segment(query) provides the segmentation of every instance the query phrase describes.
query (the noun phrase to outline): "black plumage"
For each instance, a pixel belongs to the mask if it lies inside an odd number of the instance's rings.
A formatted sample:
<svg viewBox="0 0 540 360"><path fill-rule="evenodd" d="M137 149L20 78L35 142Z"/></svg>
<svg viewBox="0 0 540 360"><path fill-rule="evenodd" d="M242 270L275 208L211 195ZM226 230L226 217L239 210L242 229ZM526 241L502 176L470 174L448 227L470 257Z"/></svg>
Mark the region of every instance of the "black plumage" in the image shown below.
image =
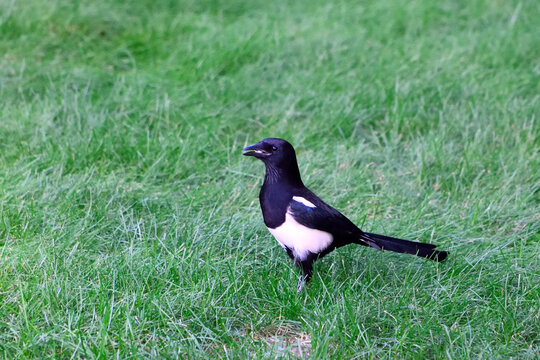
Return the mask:
<svg viewBox="0 0 540 360"><path fill-rule="evenodd" d="M276 138L267 138L257 144L246 147L243 154L261 159L266 167L266 173L259 197L265 225L303 272L298 285L298 291L311 279L313 271L313 262L337 248L353 243L378 249L411 254L442 262L447 256L448 252L436 250L436 245L415 242L371 233L364 232L338 211L327 204L305 187L301 179L294 148L287 141Z"/></svg>

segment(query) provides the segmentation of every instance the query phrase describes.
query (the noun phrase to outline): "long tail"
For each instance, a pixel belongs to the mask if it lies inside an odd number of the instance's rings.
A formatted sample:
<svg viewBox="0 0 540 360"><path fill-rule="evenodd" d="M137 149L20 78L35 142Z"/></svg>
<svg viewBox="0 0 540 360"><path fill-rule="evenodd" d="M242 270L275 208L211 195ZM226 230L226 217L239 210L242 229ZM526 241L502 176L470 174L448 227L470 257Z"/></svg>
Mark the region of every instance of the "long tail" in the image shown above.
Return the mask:
<svg viewBox="0 0 540 360"><path fill-rule="evenodd" d="M436 250L436 245L424 243L415 242L391 237L382 235L364 232L365 238L364 240L373 247L400 253L405 253L415 255L439 262L444 261L448 255L447 251Z"/></svg>

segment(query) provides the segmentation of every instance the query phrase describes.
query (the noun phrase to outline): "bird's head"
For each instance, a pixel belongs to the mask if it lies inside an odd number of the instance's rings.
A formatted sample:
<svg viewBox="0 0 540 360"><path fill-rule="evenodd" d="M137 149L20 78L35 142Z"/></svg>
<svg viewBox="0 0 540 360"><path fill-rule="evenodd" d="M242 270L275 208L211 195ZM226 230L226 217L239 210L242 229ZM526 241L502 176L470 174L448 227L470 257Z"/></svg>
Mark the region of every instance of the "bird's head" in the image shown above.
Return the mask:
<svg viewBox="0 0 540 360"><path fill-rule="evenodd" d="M275 181L284 180L292 184L298 185L302 184L298 167L295 150L291 144L283 139L275 138L266 138L258 143L244 148L243 156L253 156L263 161L266 166L266 179L271 182Z"/></svg>
<svg viewBox="0 0 540 360"><path fill-rule="evenodd" d="M253 156L261 160L267 164L272 165L277 168L286 167L292 162L296 163L296 155L293 146L288 142L282 139L276 138L266 138L256 144L248 146L243 149L243 155L248 156Z"/></svg>

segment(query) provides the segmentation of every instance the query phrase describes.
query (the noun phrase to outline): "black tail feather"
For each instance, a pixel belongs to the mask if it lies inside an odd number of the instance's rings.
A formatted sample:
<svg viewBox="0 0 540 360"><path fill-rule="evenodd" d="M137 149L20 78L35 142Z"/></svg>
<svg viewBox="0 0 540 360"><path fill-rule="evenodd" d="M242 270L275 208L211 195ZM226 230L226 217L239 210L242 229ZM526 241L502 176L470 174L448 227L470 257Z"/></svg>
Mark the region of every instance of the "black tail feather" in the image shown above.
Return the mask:
<svg viewBox="0 0 540 360"><path fill-rule="evenodd" d="M422 243L405 240L382 235L364 232L365 238L364 240L369 243L373 247L378 248L383 250L387 250L400 253L405 253L415 255L439 262L444 261L448 255L447 251L436 250L436 246L432 244Z"/></svg>

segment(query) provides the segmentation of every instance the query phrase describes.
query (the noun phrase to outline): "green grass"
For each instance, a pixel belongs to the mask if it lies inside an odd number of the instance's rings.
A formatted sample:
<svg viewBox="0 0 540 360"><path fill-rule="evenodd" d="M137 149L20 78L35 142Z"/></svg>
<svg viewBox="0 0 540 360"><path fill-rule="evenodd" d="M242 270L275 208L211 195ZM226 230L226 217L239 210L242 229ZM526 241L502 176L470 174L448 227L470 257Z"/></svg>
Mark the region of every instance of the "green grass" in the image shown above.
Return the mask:
<svg viewBox="0 0 540 360"><path fill-rule="evenodd" d="M4 358L289 358L538 359L540 348L540 230L539 161L540 70L539 3L535 1L403 1L262 1L258 0L148 1L0 0L0 352ZM438 264L413 257L351 246L340 249L316 264L316 275L306 292L296 295L297 271L263 225L257 198L263 175L262 163L240 156L242 147L270 136L286 138L296 146L304 183L368 231L435 243L452 253L446 262Z"/></svg>

